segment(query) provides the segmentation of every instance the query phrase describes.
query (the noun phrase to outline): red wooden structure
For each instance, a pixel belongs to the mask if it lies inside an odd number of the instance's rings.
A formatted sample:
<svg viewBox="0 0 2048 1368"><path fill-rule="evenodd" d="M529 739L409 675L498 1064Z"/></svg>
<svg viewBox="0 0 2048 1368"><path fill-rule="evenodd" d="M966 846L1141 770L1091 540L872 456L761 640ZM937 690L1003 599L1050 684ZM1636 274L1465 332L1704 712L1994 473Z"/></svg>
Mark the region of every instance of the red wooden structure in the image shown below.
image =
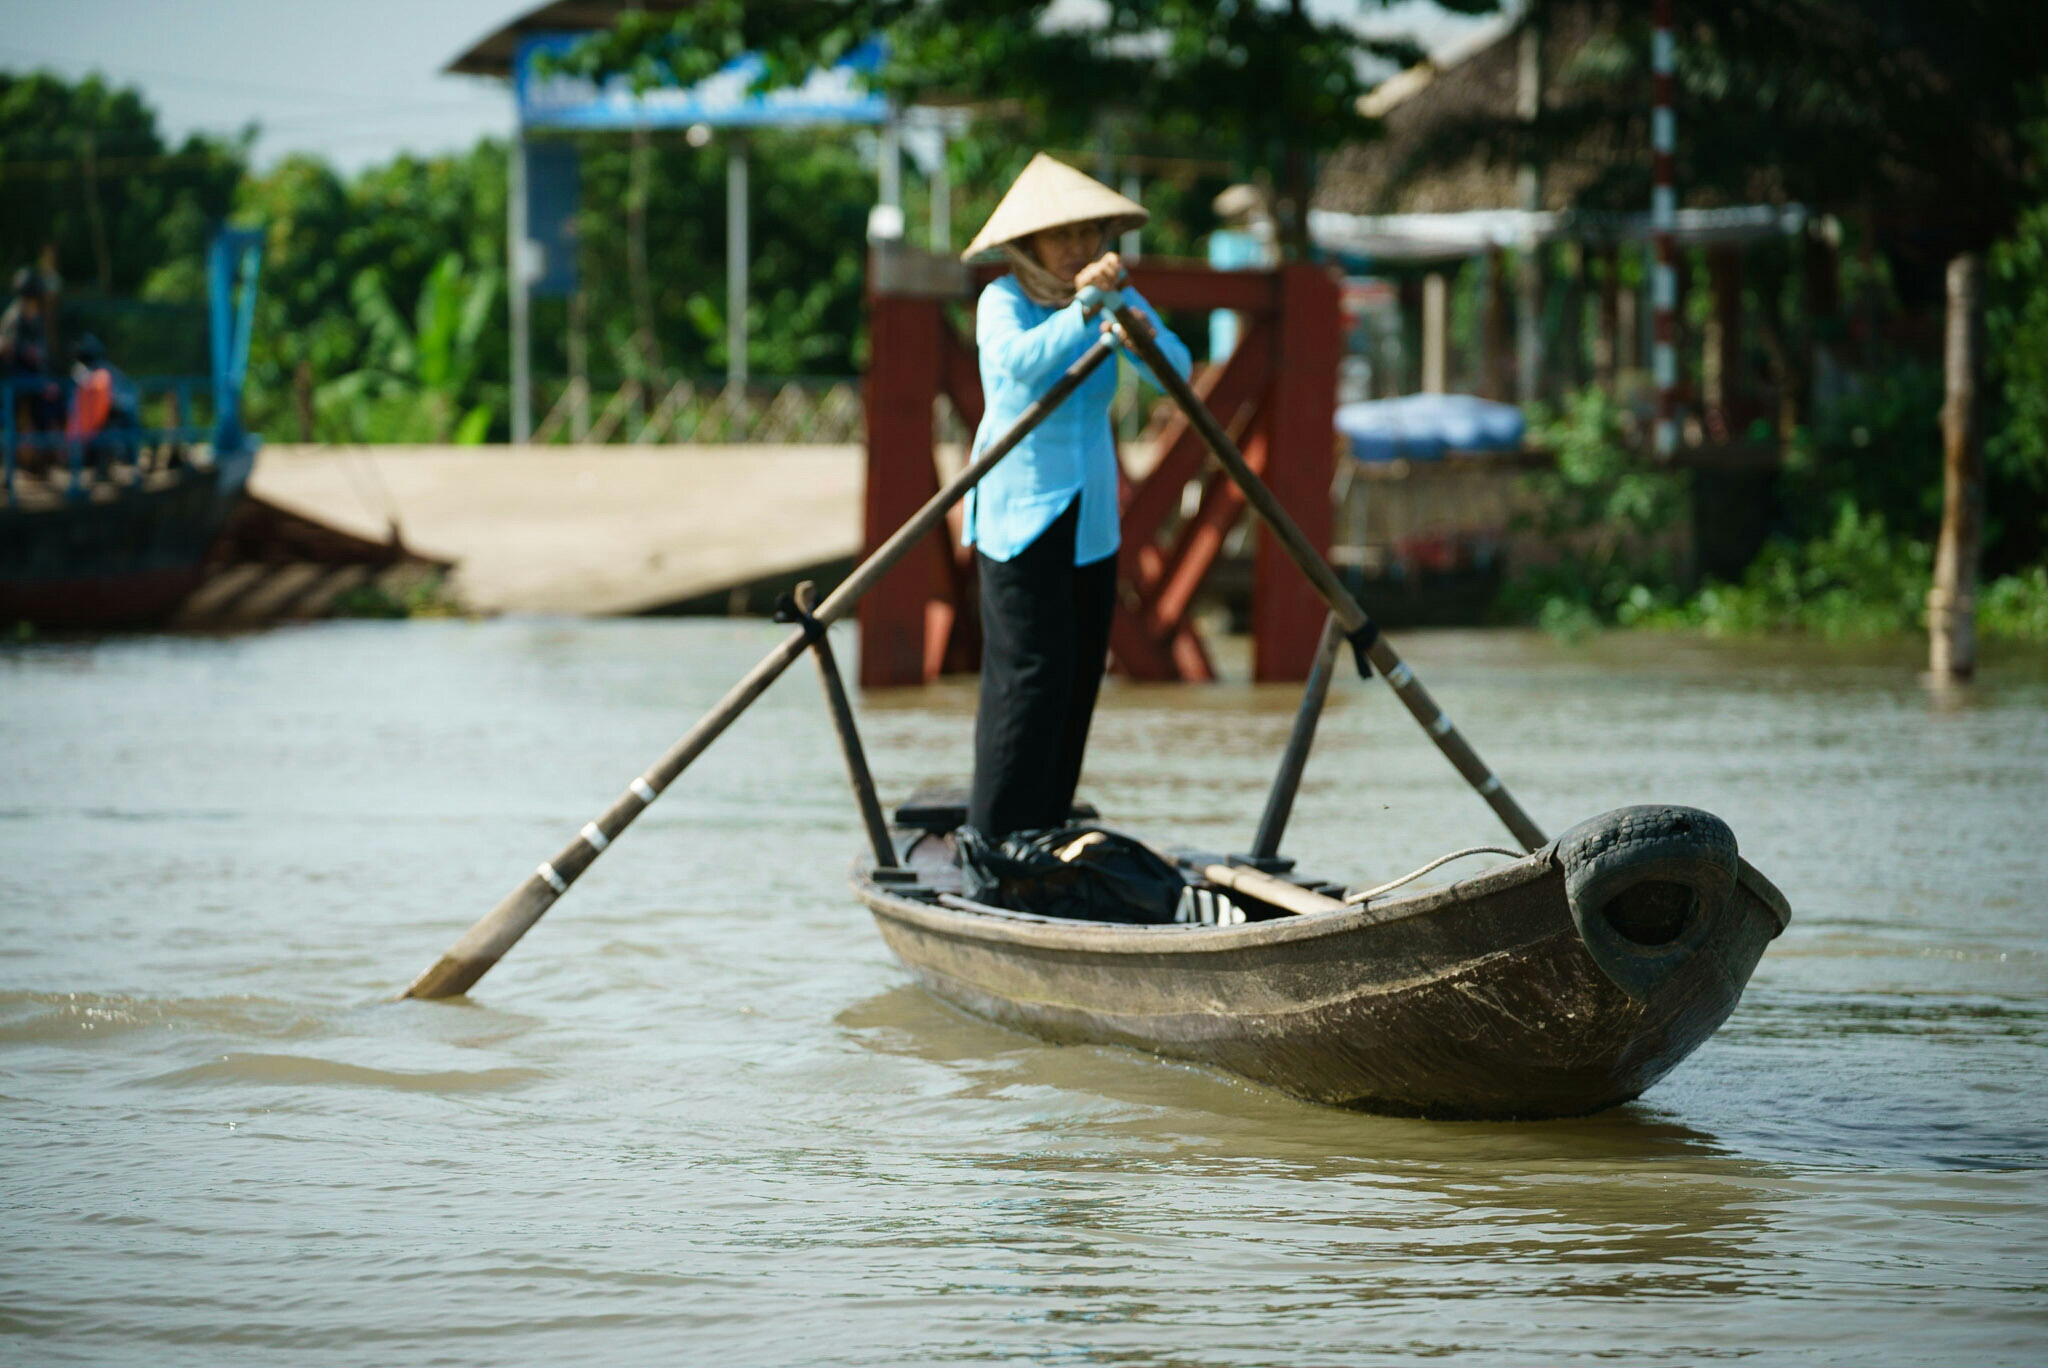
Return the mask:
<svg viewBox="0 0 2048 1368"><path fill-rule="evenodd" d="M1202 374L1195 387L1318 549L1327 552L1335 440L1334 413L1341 338L1338 285L1321 266L1294 264L1263 272L1221 272L1179 263L1139 263L1131 269L1132 284L1161 312L1231 309L1246 317L1239 344L1227 362ZM875 259L870 274L871 361L865 387L867 470L864 515L866 549L872 551L939 489L934 458L934 403L943 394L971 433L983 415L975 350L948 318L949 306L972 308L973 295L997 270L963 273L937 260ZM1141 680L1207 680L1213 677L1209 656L1189 617L1195 594L1245 508L1241 493L1208 456L1199 434L1177 412L1159 433L1157 462L1140 479L1123 479L1119 601L1110 641L1113 665ZM871 591L860 606L862 686L910 684L977 668L979 641L972 551L960 546L957 508L948 541L935 535ZM1300 680L1308 673L1326 608L1263 527L1256 543L1251 621L1254 677L1262 681ZM1180 517L1189 485L1201 490L1191 516Z"/></svg>

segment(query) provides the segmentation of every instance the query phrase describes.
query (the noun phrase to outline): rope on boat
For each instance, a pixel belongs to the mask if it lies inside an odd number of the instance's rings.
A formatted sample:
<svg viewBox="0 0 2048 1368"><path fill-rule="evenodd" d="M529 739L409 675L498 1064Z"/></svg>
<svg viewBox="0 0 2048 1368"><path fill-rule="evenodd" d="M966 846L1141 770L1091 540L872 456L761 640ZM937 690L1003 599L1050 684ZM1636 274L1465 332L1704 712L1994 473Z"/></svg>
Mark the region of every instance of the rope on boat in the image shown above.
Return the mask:
<svg viewBox="0 0 2048 1368"><path fill-rule="evenodd" d="M1391 881L1366 890L1346 894L1341 900L1346 905L1361 905L1380 895L1402 886L1448 863L1478 854L1499 854L1519 859L1528 855L1527 851L1498 847L1479 846L1459 850L1442 856L1411 872Z"/></svg>

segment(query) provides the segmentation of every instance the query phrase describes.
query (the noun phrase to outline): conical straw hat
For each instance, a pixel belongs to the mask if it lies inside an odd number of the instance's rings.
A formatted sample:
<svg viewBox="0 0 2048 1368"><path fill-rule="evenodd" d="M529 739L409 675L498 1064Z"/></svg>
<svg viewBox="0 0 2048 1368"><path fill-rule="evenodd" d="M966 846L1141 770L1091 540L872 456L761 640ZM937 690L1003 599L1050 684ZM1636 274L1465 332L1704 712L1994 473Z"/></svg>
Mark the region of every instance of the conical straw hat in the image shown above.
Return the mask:
<svg viewBox="0 0 2048 1368"><path fill-rule="evenodd" d="M1041 152L1033 157L962 255L963 260L1039 231L1073 223L1106 220L1105 228L1110 235L1144 225L1150 216L1142 206L1077 170Z"/></svg>

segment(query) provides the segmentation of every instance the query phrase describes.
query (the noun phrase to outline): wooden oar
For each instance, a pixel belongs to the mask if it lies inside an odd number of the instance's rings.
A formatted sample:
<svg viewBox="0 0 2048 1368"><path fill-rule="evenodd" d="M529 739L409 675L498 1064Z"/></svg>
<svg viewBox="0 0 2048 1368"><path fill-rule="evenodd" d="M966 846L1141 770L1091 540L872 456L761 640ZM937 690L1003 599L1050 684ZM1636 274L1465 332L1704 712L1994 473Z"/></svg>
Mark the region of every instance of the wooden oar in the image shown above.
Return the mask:
<svg viewBox="0 0 2048 1368"><path fill-rule="evenodd" d="M807 624L789 636L727 692L717 705L596 819L473 926L401 994L408 998L441 998L463 994L499 961L641 812L791 665L811 643L813 628ZM844 617L870 588L944 519L947 511L1114 352L1114 342L1106 335L1093 344L1015 423L953 478L826 598L813 615L815 623L825 628Z"/></svg>
<svg viewBox="0 0 2048 1368"><path fill-rule="evenodd" d="M1379 671L1460 774L1480 793L1517 839L1532 851L1547 838L1441 710L1377 628L1263 481L1253 472L1217 419L1162 354L1143 314L1123 304L1119 295L1106 300L1130 345L1188 417L1211 450L1338 619L1355 652Z"/></svg>

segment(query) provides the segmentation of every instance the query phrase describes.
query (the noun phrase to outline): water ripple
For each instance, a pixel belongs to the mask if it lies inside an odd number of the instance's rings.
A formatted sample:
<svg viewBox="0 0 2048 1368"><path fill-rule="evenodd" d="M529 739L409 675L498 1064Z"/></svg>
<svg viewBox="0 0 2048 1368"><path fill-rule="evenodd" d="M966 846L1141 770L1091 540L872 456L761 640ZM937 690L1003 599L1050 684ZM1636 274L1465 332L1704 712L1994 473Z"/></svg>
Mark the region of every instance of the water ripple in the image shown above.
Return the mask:
<svg viewBox="0 0 2048 1368"><path fill-rule="evenodd" d="M235 1053L222 1056L216 1060L152 1077L146 1082L163 1086L193 1086L219 1083L380 1088L403 1092L444 1093L496 1092L519 1088L547 1076L544 1070L532 1068L497 1068L478 1070L399 1071L345 1063L313 1056L286 1054Z"/></svg>

